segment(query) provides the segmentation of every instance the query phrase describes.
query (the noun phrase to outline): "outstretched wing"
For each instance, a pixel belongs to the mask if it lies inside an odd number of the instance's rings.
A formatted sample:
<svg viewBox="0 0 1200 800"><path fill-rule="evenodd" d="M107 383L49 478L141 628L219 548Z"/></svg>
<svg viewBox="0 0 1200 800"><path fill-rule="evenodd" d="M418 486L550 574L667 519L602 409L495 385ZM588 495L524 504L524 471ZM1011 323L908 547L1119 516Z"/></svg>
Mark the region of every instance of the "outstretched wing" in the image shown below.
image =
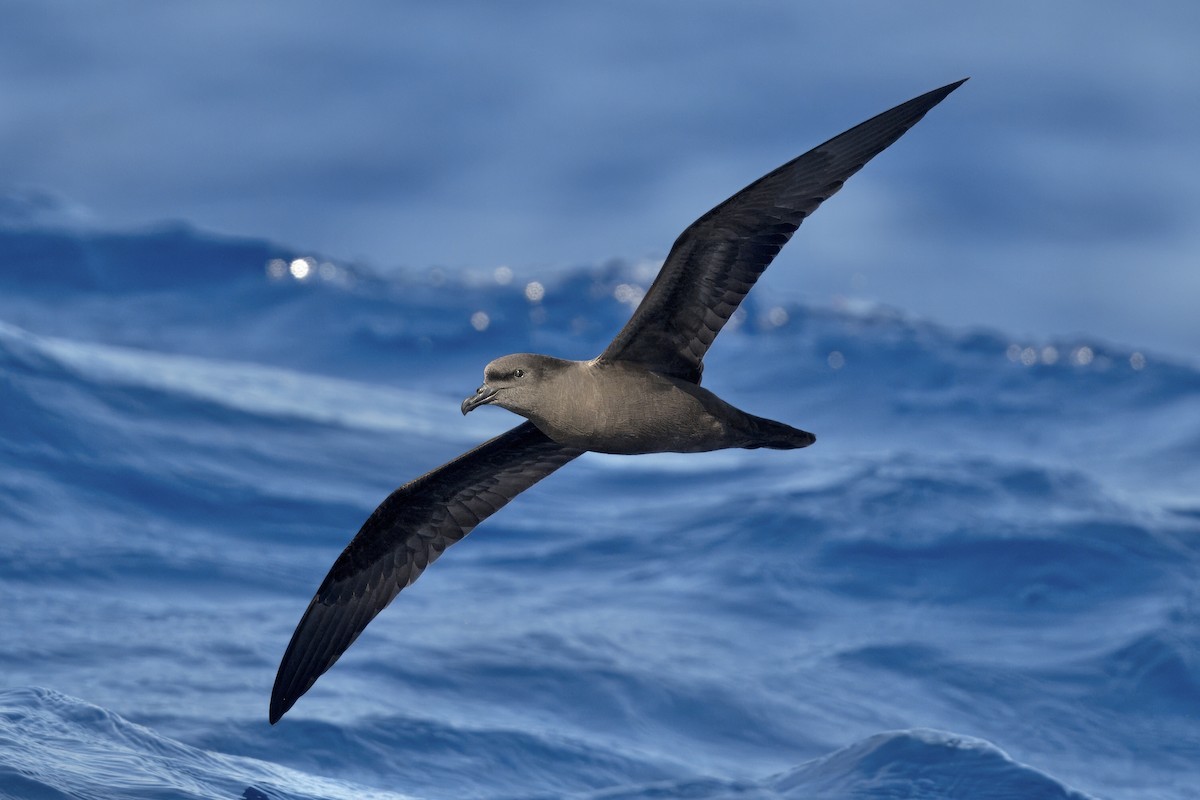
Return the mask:
<svg viewBox="0 0 1200 800"><path fill-rule="evenodd" d="M636 362L654 371L698 383L703 369L702 360L712 342L764 270L808 215L840 188L847 179L894 142L966 79L906 102L851 129L760 178L695 221L677 239L660 272L630 320L601 355L600 360Z"/></svg>
<svg viewBox="0 0 1200 800"><path fill-rule="evenodd" d="M271 698L269 722L276 723L353 642L375 616L449 546L466 536L477 524L507 504L514 497L583 452L556 444L528 421L394 491L373 513L331 568L296 629L280 664Z"/></svg>

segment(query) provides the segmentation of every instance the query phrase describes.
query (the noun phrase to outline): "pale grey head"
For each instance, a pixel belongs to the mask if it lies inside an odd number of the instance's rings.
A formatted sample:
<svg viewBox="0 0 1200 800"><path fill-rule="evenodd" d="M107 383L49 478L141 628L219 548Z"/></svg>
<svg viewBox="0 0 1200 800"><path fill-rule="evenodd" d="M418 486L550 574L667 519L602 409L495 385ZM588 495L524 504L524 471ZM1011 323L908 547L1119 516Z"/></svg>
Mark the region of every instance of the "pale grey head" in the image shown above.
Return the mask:
<svg viewBox="0 0 1200 800"><path fill-rule="evenodd" d="M535 406L540 395L539 389L551 374L564 368L569 362L541 354L520 353L505 356L490 362L484 370L484 383L470 396L461 403L461 410L464 415L482 405L493 404L525 416Z"/></svg>

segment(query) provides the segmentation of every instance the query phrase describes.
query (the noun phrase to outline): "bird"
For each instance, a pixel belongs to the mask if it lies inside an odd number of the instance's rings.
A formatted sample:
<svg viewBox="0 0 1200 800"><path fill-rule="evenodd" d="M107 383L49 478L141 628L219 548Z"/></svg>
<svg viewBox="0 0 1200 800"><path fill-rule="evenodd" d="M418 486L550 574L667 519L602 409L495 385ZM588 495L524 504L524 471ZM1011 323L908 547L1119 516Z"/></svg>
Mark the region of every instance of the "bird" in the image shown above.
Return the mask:
<svg viewBox="0 0 1200 800"><path fill-rule="evenodd" d="M763 176L698 218L678 236L657 276L630 319L603 352L591 361L572 361L526 352L499 358L486 365L483 384L460 404L464 415L484 405L496 405L524 417L526 421L395 490L378 506L333 564L297 626L279 666L270 701L269 722L274 725L350 647L369 623L448 548L520 493L587 451L632 455L657 452L700 452L728 448L799 449L816 442L812 433L741 411L700 386L705 353L754 284L802 222L869 161L891 145L967 79L963 78L901 104L850 129Z"/></svg>

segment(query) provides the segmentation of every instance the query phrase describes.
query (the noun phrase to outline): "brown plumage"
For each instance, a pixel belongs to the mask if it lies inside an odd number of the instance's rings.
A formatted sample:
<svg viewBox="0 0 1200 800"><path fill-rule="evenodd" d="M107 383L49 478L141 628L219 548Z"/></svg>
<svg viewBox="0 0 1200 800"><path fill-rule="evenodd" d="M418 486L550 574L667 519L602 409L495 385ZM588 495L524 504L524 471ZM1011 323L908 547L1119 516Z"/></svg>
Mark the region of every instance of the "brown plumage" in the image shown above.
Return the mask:
<svg viewBox="0 0 1200 800"><path fill-rule="evenodd" d="M528 421L394 491L373 513L331 568L297 627L280 665L270 703L270 722L275 723L349 647L369 622L437 557L512 498L587 450L626 454L670 451L694 452L734 447L790 449L808 446L816 440L811 433L742 412L699 386L705 353L752 286L802 222L869 160L888 147L964 81L959 81L906 102L855 127L767 174L696 220L679 236L655 281L628 322L599 357L584 363L531 354L508 355L487 365L484 384L461 404L464 415L480 405L495 404L526 417Z"/></svg>

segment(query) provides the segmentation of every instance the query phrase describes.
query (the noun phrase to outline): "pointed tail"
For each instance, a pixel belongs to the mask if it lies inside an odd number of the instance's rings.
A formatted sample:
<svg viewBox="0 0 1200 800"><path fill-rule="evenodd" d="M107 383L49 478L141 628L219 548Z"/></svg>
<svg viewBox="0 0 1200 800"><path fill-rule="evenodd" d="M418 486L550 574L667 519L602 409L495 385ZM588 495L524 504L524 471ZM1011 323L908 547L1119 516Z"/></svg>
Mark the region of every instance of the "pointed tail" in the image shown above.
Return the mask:
<svg viewBox="0 0 1200 800"><path fill-rule="evenodd" d="M816 440L815 435L779 422L747 414L750 427L748 441L743 447L749 449L767 448L785 450L802 448L813 444Z"/></svg>

